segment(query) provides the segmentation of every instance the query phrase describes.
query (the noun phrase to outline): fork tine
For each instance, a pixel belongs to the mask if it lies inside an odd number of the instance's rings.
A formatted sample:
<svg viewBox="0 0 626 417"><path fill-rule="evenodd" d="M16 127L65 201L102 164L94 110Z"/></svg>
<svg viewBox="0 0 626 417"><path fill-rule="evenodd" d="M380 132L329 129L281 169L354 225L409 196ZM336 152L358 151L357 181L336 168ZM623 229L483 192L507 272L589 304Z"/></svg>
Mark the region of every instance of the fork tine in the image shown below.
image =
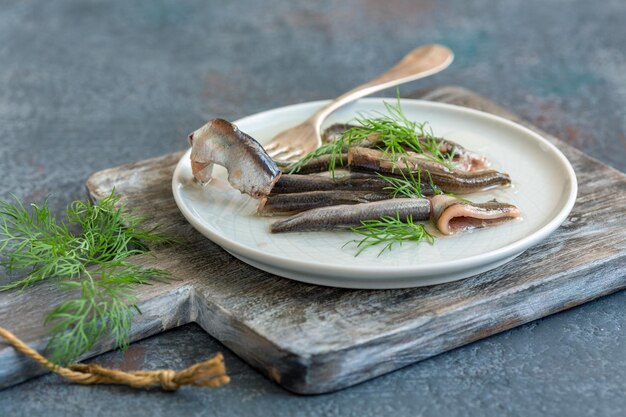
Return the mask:
<svg viewBox="0 0 626 417"><path fill-rule="evenodd" d="M278 146L279 146L277 142L276 141L272 141L264 146L264 149L269 152L270 151L274 149Z"/></svg>
<svg viewBox="0 0 626 417"><path fill-rule="evenodd" d="M267 150L270 157L274 158L280 155L289 151L291 149L287 146L281 146L277 148L272 148L271 150Z"/></svg>
<svg viewBox="0 0 626 417"><path fill-rule="evenodd" d="M303 156L304 152L302 150L298 149L293 149L289 152L285 152L282 156L283 159L289 161L293 159L291 158Z"/></svg>

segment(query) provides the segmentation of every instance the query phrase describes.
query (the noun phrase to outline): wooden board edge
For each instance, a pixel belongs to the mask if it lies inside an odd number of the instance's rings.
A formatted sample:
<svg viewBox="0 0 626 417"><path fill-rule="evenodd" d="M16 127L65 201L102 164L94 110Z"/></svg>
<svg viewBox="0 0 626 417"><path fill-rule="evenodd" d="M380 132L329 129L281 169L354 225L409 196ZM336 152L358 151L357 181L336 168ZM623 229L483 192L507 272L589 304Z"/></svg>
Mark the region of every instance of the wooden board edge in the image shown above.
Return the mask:
<svg viewBox="0 0 626 417"><path fill-rule="evenodd" d="M143 171L147 168L151 168L155 164L166 166L170 166L178 162L178 161L187 150L183 150L167 154L144 160L121 165L109 168L92 173L87 179L85 183L85 187L89 197L92 201L96 201L105 197L110 194L111 190L114 186L120 172L133 171Z"/></svg>
<svg viewBox="0 0 626 417"><path fill-rule="evenodd" d="M468 344L516 327L583 304L626 288L626 252L595 266L592 271L581 266L575 275L569 271L556 275L549 281L537 286L529 286L520 292L512 293L500 300L501 309L497 312L491 311L493 319L478 327L465 327L453 337L442 337L450 343L435 345L431 343L444 334L455 332L448 325L452 322L464 323L462 319L457 320L452 316L460 314L470 316L478 314L464 311L436 317L426 326L407 330L372 340L367 343L344 350L304 357L293 355L289 365L295 364L295 368L285 368L286 378L270 377L289 391L306 395L327 393L346 388ZM550 300L549 304L515 303L521 298L532 300L531 294L536 296L540 291L542 300ZM567 279L570 285L576 285L577 291L563 292L557 281ZM569 295L587 292L587 297L574 299ZM415 347L426 344L432 347L428 350L416 351ZM267 375L267 369L262 365L255 367ZM622 271L622 274L606 273L610 270ZM471 309L479 310L481 305L471 305ZM389 345L398 347L390 350Z"/></svg>
<svg viewBox="0 0 626 417"><path fill-rule="evenodd" d="M192 285L185 285L176 289L138 304L142 314L135 317L132 324L133 328L130 341L132 343L191 322L196 315L192 308L191 297L193 290ZM20 383L34 377L48 373L50 371L18 352L4 341L0 341L0 390ZM79 362L115 349L115 344L113 338L109 336L102 339L87 353L79 358ZM48 336L43 339L27 343L30 347L38 351L43 352L48 341ZM177 320L171 323L172 311L176 311ZM168 306L169 310L163 310L164 305Z"/></svg>

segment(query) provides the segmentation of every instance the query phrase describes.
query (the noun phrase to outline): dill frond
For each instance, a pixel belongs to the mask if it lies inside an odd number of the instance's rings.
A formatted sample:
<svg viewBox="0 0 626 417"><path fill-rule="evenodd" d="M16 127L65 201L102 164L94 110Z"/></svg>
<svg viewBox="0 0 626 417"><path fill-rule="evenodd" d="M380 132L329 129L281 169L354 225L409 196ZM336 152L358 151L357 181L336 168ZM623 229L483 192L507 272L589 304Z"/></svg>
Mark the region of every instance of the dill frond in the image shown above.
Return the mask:
<svg viewBox="0 0 626 417"><path fill-rule="evenodd" d="M167 278L168 272L159 269L148 268L130 263L127 259L133 255L146 252L145 242L166 243L172 240L156 232L155 228L143 228L144 219L126 212L114 192L97 203L74 201L67 207L64 221L57 221L49 209L47 199L40 205L32 203L29 211L18 198L13 195L13 201L0 201L0 252L4 256L0 264L10 273L17 272L27 276L0 287L0 291L15 289L23 290L43 280L50 280L68 290L73 297L65 301L51 311L46 319L46 323L50 324L52 336L49 345L52 350L52 357L59 362L67 362L73 360L90 349L105 333L109 332L118 347L126 347L132 315L137 311L134 284L147 284L155 278ZM72 229L79 229L79 233L71 233Z"/></svg>
<svg viewBox="0 0 626 417"><path fill-rule="evenodd" d="M307 163L317 157L330 154L331 158L329 170L334 177L337 159L341 160L340 156L342 152L346 152L351 146L358 146L367 140L376 140L378 143L377 147L385 153L391 160L396 160L399 155L406 155L408 151L421 154L428 159L441 164L450 169L454 167L453 159L455 152L447 153L440 152L443 139L435 136L430 125L426 122L419 122L411 121L402 110L399 93L397 89L397 100L395 104L384 102L386 113L376 112L368 116L364 115L355 118L355 126L343 132L339 139L333 142L325 144L308 154L288 168L288 173L297 173Z"/></svg>
<svg viewBox="0 0 626 417"><path fill-rule="evenodd" d="M332 167L331 172L334 172L336 161L338 157L341 160L340 156L343 150L344 142L340 139L337 141L325 144L306 155L301 159L287 167L287 174L293 174L298 173L302 167L315 158L325 155L331 155L330 167Z"/></svg>
<svg viewBox="0 0 626 417"><path fill-rule="evenodd" d="M394 198L401 196L409 198L423 198L421 175L421 171L418 170L417 175L417 179L409 169L407 176L402 169L400 171L402 178L395 177L384 175L378 172L376 173L378 177L384 180L390 184L388 187L384 187L384 190L390 191L390 196Z"/></svg>
<svg viewBox="0 0 626 417"><path fill-rule="evenodd" d="M396 244L401 245L405 242L414 242L419 243L424 241L432 245L434 242L434 236L429 233L423 224L415 223L410 215L404 220L400 218L398 213L396 217L390 216L384 216L379 219L362 221L362 226L351 228L352 231L362 236L362 238L353 240L347 243L355 243L358 249L355 257L360 255L363 251L369 248L381 244L385 244L377 256L381 255L386 251L390 251Z"/></svg>

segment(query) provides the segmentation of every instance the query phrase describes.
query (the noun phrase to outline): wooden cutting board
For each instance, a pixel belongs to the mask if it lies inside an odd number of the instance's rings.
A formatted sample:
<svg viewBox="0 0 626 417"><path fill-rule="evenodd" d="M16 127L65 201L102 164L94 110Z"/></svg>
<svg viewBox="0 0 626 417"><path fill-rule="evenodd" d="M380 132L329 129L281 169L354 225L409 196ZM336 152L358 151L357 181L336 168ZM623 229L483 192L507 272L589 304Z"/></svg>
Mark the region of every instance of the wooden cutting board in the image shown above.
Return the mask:
<svg viewBox="0 0 626 417"><path fill-rule="evenodd" d="M305 394L322 393L346 387L519 325L583 303L626 287L626 176L552 137L540 132L560 148L574 166L579 182L579 195L572 213L562 226L546 240L504 266L467 280L425 288L394 290L350 290L313 286L277 277L253 268L236 259L195 231L178 211L171 193L171 179L174 167L182 152L105 170L92 175L87 182L88 193L96 200L110 193L114 186L132 211L149 216L167 232L183 242L179 245L154 249L151 255L136 256L136 262L170 270L177 280L139 288L141 314L135 318L131 340L138 340L190 322L195 322L250 364L288 390ZM36 349L43 350L47 341L43 320L47 311L63 298L54 286L44 283L22 293L0 293L0 316L2 324ZM0 341L0 388L10 386L45 371ZM467 90L456 87L443 87L421 94L422 98L475 108L519 121L513 115ZM84 357L93 356L111 349L111 340L105 340Z"/></svg>

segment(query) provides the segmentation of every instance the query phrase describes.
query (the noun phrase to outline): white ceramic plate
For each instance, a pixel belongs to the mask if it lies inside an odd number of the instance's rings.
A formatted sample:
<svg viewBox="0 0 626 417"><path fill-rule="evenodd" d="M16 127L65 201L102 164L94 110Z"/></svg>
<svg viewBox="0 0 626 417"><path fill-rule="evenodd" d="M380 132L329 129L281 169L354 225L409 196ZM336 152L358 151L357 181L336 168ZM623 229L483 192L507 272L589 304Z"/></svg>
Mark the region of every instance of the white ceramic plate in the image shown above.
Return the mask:
<svg viewBox="0 0 626 417"><path fill-rule="evenodd" d="M255 216L257 201L232 188L227 182L225 169L215 166L213 180L206 186L198 185L192 178L188 152L181 158L173 177L173 194L182 213L195 228L234 256L251 265L280 276L315 284L340 287L380 289L424 286L461 279L492 269L509 261L553 232L566 218L573 206L577 191L575 173L567 160L557 148L537 134L517 124L489 114L456 106L416 100L402 100L402 108L410 120L429 122L435 133L485 155L491 160L494 168L509 173L514 187L471 195L473 201L482 202L494 198L517 205L522 210L523 220L511 222L492 228L436 239L435 244L406 244L378 257L379 249L374 247L355 258L355 245L346 243L358 236L350 232L330 232L270 234L267 228L274 219ZM235 122L241 130L249 134L263 144L277 133L302 121L326 102L318 101L275 109L246 117ZM347 122L360 113L384 111L383 101L392 102L396 99L369 98L361 100L336 112L326 121L325 126L338 122Z"/></svg>

